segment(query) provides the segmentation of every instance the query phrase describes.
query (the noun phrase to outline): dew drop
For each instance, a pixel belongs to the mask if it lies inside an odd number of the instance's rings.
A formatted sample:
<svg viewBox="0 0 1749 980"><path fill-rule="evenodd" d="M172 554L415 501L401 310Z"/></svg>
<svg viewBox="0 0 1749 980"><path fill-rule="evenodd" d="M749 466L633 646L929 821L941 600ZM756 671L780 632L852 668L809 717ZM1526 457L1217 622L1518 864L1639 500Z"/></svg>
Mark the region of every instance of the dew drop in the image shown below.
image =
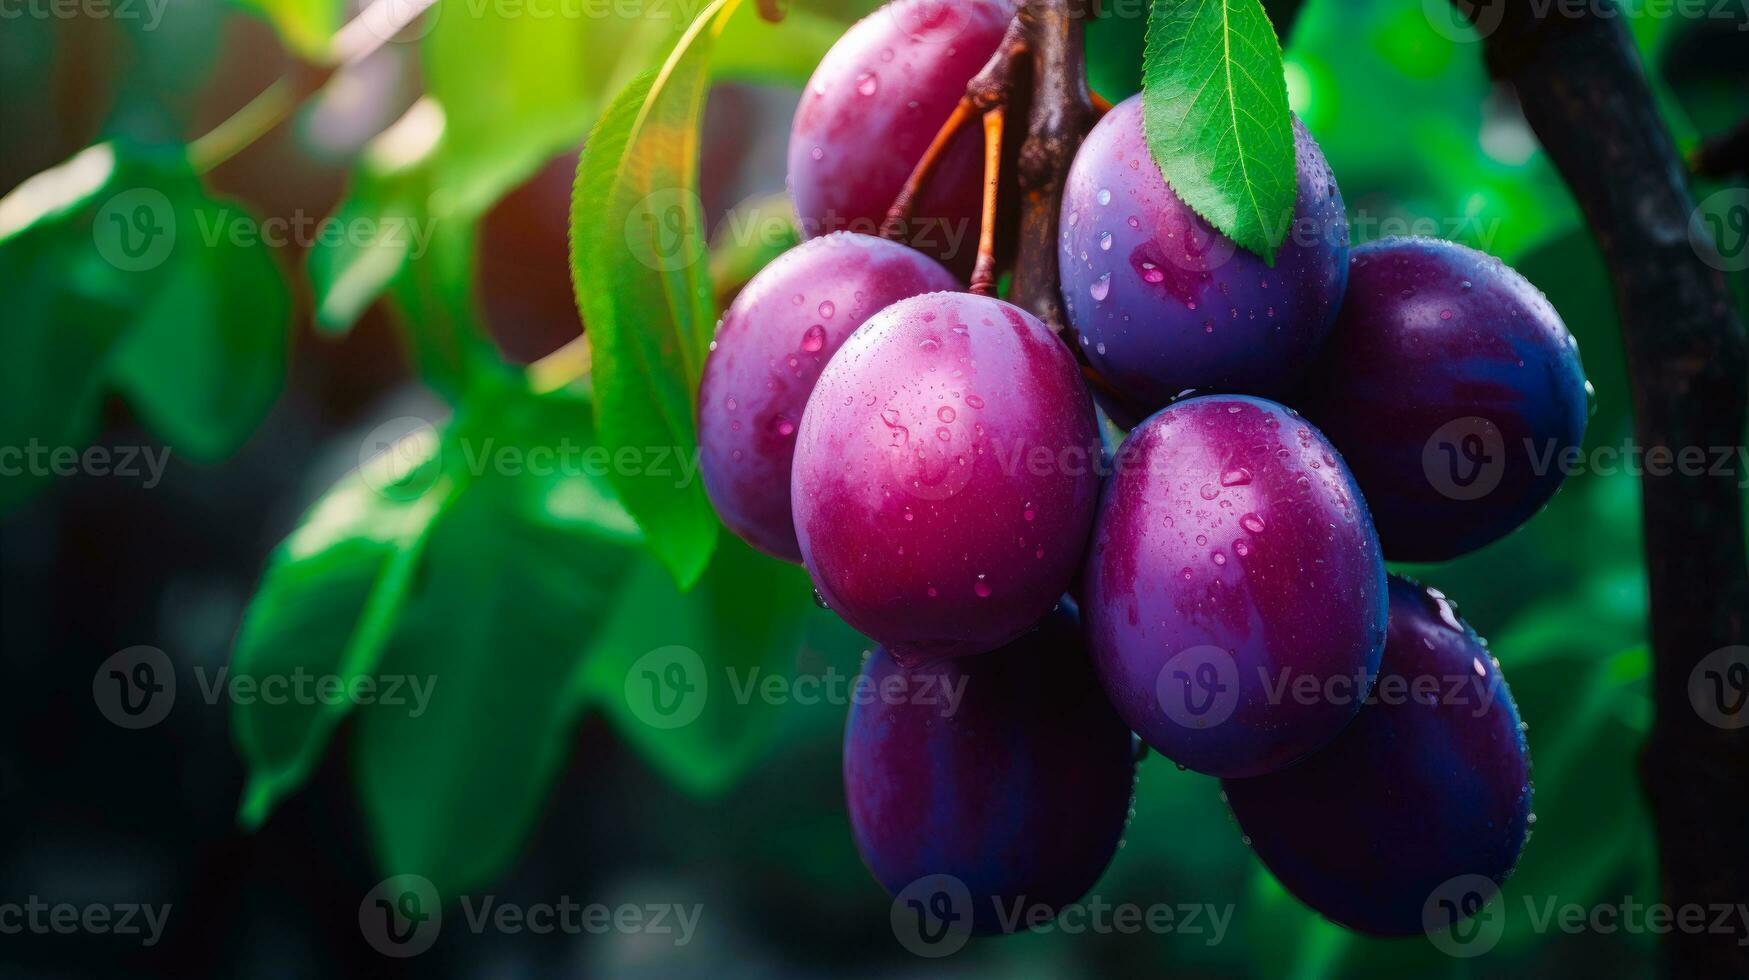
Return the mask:
<svg viewBox="0 0 1749 980"><path fill-rule="evenodd" d="M834 316L836 309L835 304L829 300L825 300L820 303L818 307L818 313L822 318L829 319Z"/></svg>
<svg viewBox="0 0 1749 980"><path fill-rule="evenodd" d="M1208 483L1203 485L1200 491L1201 498L1205 500L1214 500L1219 496L1220 490L1213 483Z"/></svg>
<svg viewBox="0 0 1749 980"><path fill-rule="evenodd" d="M985 403L983 399L978 394L968 394L965 399L967 405L974 409L980 409L984 407Z"/></svg>
<svg viewBox="0 0 1749 980"><path fill-rule="evenodd" d="M1260 533L1264 530L1265 526L1264 522L1257 514L1251 513L1242 517L1240 523L1247 530L1253 533Z"/></svg>
<svg viewBox="0 0 1749 980"><path fill-rule="evenodd" d="M1227 487L1248 485L1253 479L1252 473L1244 467L1236 467L1223 473L1221 477L1221 484Z"/></svg>
<svg viewBox="0 0 1749 980"><path fill-rule="evenodd" d="M1100 188L1096 194L1096 199L1099 204L1103 206L1109 204L1111 199L1111 193L1109 189L1105 188Z"/></svg>
<svg viewBox="0 0 1749 980"><path fill-rule="evenodd" d="M815 145L810 151L810 158L815 161L819 161L823 159L824 155L824 151L821 146Z"/></svg>
<svg viewBox="0 0 1749 980"><path fill-rule="evenodd" d="M795 424L785 416L780 415L774 418L772 425L773 431L781 437L787 437L792 435L795 431Z"/></svg>
<svg viewBox="0 0 1749 980"><path fill-rule="evenodd" d="M955 420L956 414L953 408L949 406L943 405L938 409L937 416L940 421L944 423L950 423Z"/></svg>
<svg viewBox="0 0 1749 980"><path fill-rule="evenodd" d="M804 351L812 353L821 351L825 344L825 331L822 325L817 324L808 328L803 337L801 346Z"/></svg>
<svg viewBox="0 0 1749 980"><path fill-rule="evenodd" d="M990 596L993 590L990 584L983 580L983 576L980 576L978 581L974 585L974 591L977 596L981 598L986 598Z"/></svg>
<svg viewBox="0 0 1749 980"><path fill-rule="evenodd" d="M1109 295L1111 278L1111 274L1108 272L1103 274L1089 286L1090 296L1096 301L1103 301Z"/></svg>
<svg viewBox="0 0 1749 980"><path fill-rule="evenodd" d="M859 94L865 96L873 96L878 89L878 78L874 72L866 72L859 76L856 83L856 89Z"/></svg>
<svg viewBox="0 0 1749 980"><path fill-rule="evenodd" d="M1103 251L1108 251L1112 248L1113 238L1112 233L1108 231L1102 231L1098 237L1098 242L1099 248Z"/></svg>

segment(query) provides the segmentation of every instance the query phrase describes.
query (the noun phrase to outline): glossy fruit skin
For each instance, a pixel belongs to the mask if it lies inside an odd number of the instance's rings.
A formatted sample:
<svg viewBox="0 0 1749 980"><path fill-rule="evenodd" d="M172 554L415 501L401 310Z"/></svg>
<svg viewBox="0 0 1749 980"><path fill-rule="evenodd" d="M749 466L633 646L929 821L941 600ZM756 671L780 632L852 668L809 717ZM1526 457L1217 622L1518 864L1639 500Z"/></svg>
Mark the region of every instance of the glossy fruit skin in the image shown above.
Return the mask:
<svg viewBox="0 0 1749 980"><path fill-rule="evenodd" d="M1435 239L1392 237L1354 249L1346 300L1303 407L1348 459L1372 509L1387 556L1396 561L1443 561L1490 543L1520 526L1551 498L1564 476L1560 466L1538 464L1582 443L1587 421L1589 394L1576 342L1539 289L1498 260L1464 246ZM1498 465L1481 462L1498 455Z"/></svg>
<svg viewBox="0 0 1749 980"><path fill-rule="evenodd" d="M1099 441L1090 399L1068 348L1035 317L1001 300L961 293L937 293L899 301L870 319L850 337L822 373L802 419L792 474L792 509L803 559L823 600L853 627L882 644L906 664L989 651L1024 633L1058 601L1081 563L1098 494Z"/></svg>
<svg viewBox="0 0 1749 980"><path fill-rule="evenodd" d="M875 235L910 172L963 95L967 84L995 50L1014 11L1000 0L894 0L857 23L828 51L805 87L794 118L788 151L788 183L804 238L842 229ZM978 125L964 127L945 152L914 209L908 241L966 276L974 263L978 237L982 181L982 137Z"/></svg>
<svg viewBox="0 0 1749 980"><path fill-rule="evenodd" d="M872 697L851 707L845 735L843 772L850 819L859 851L875 878L895 896L920 878L941 873L960 878L971 892L974 933L1001 932L996 902L1010 907L1016 899L1054 911L1080 898L1106 868L1121 838L1134 785L1133 736L1107 703L1091 670L1076 621L1066 609L1052 613L1035 629L1002 649L909 669L898 666L884 649L872 653L862 672L871 692L888 683L901 692L962 691L956 708L905 696Z"/></svg>
<svg viewBox="0 0 1749 980"><path fill-rule="evenodd" d="M762 552L794 563L802 560L790 509L790 478L796 431L818 375L847 337L870 316L901 298L955 288L956 280L939 263L903 245L864 235L838 233L809 241L783 254L755 276L735 299L720 324L704 368L699 403L700 473L709 495L725 525Z"/></svg>
<svg viewBox="0 0 1749 980"><path fill-rule="evenodd" d="M1528 832L1532 799L1528 748L1515 704L1494 659L1443 596L1394 575L1390 583L1390 625L1377 696L1332 743L1304 761L1279 773L1224 782L1225 796L1255 851L1287 889L1331 920L1360 931L1382 935L1410 935L1424 931L1423 907L1442 884L1461 875L1481 875L1502 884L1516 862ZM1417 678L1435 678L1439 690L1429 703L1410 694Z"/></svg>
<svg viewBox="0 0 1749 980"><path fill-rule="evenodd" d="M1135 417L1145 416L1185 391L1246 393L1278 398L1289 393L1312 363L1337 314L1347 279L1348 230L1341 194L1319 147L1302 124L1294 120L1297 190L1293 222L1271 268L1260 256L1238 247L1184 203L1169 186L1149 153L1143 134L1140 94L1117 105L1093 128L1071 166L1061 211L1060 281L1071 324L1091 365L1126 398Z"/></svg>
<svg viewBox="0 0 1749 980"><path fill-rule="evenodd" d="M1273 771L1304 757L1334 737L1354 716L1356 704L1306 703L1278 694L1283 679L1370 679L1377 670L1386 627L1385 567L1365 504L1341 459L1310 424L1277 403L1246 396L1203 396L1172 405L1130 432L1104 491L1085 577L1085 613L1096 670L1120 715L1150 746L1182 766L1212 775L1243 776Z"/></svg>

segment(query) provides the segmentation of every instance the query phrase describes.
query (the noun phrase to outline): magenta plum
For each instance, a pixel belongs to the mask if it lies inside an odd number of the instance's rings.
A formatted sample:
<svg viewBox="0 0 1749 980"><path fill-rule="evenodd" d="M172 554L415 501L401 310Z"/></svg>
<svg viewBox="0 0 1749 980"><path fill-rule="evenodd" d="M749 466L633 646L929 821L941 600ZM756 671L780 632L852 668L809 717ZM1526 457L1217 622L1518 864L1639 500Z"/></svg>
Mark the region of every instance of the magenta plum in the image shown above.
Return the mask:
<svg viewBox="0 0 1749 980"><path fill-rule="evenodd" d="M1077 623L1063 610L1048 616L1038 628L999 650L910 669L899 667L883 649L870 655L846 727L843 770L850 819L858 848L875 878L894 895L903 895L911 884L938 874L957 879L972 907L950 910L977 933L1007 931L1019 904L1018 926L1035 923L1081 897L1106 868L1121 838L1134 782L1132 735L1105 699L1091 670Z"/></svg>
<svg viewBox="0 0 1749 980"><path fill-rule="evenodd" d="M737 297L721 323L704 369L699 402L700 471L707 491L725 525L763 552L795 563L801 560L790 509L790 477L796 430L819 373L847 337L870 316L901 298L955 288L955 279L939 263L906 246L868 236L838 233L809 241L785 253L754 277Z"/></svg>
<svg viewBox="0 0 1749 980"><path fill-rule="evenodd" d="M1461 245L1438 240L1396 238L1369 243L1354 250L1346 299L1304 408L1344 454L1369 501L1387 556L1398 561L1442 561L1492 542L1521 525L1553 495L1563 479L1562 455L1581 445L1588 417L1588 388L1575 341L1541 291L1501 261Z"/></svg>
<svg viewBox="0 0 1749 980"><path fill-rule="evenodd" d="M1367 685L1377 668L1386 628L1386 572L1367 508L1346 468L1324 437L1290 410L1263 399L1241 396L1207 396L1184 400L1154 415L1129 434L1104 492L1085 575L1084 608L1096 668L1119 714L1148 744L1182 766L1213 775L1242 776L1273 771L1305 756L1334 737L1352 718L1358 706L1296 697L1305 685Z"/></svg>
<svg viewBox="0 0 1749 980"><path fill-rule="evenodd" d="M1380 935L1407 935L1451 925L1451 908L1464 905L1444 893L1455 881L1478 875L1500 885L1517 862L1531 820L1530 762L1516 707L1494 660L1444 596L1393 575L1389 588L1391 621L1377 688L1352 724L1328 746L1291 768L1266 776L1225 781L1225 796L1254 849L1286 888L1320 913L1347 927Z"/></svg>
<svg viewBox="0 0 1749 980"><path fill-rule="evenodd" d="M1126 401L1131 414L1146 415L1186 390L1235 392L1278 397L1288 392L1314 360L1338 310L1347 276L1347 228L1342 199L1320 149L1302 124L1294 122L1298 198L1273 267L1218 232L1174 193L1150 155L1143 133L1141 95L1115 106L1092 130L1071 166L1062 206L1060 249L1061 284L1071 323L1091 364Z"/></svg>
<svg viewBox="0 0 1749 980"><path fill-rule="evenodd" d="M967 84L996 49L1014 10L1000 0L894 0L856 24L828 51L804 90L793 121L788 152L788 185L805 237L840 229L875 233L917 161L954 110ZM981 139L976 125L965 128L949 145L915 206L906 241L941 259L963 275L970 272L977 244L982 186Z"/></svg>
<svg viewBox="0 0 1749 980"><path fill-rule="evenodd" d="M791 488L795 526L803 560L822 599L854 628L887 646L902 664L989 651L1026 631L1057 602L1080 564L1098 495L1099 442L1092 405L1070 352L1036 317L1000 300L968 294L937 293L902 300L872 317L848 339L824 369L807 406L797 438Z"/></svg>

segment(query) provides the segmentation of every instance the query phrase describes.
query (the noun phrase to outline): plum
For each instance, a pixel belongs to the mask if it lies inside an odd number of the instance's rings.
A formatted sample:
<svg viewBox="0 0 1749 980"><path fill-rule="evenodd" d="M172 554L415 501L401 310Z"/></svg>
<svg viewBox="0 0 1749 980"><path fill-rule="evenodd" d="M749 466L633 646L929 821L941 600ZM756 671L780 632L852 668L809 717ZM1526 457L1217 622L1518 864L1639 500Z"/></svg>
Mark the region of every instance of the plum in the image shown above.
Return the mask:
<svg viewBox="0 0 1749 980"><path fill-rule="evenodd" d="M854 25L827 52L804 90L794 118L788 151L788 185L805 238L841 229L875 234L911 171L965 92L966 85L995 51L1015 11L1002 0L894 0ZM982 193L982 156L979 126L967 126L949 145L915 207L906 240L966 276L975 261Z"/></svg>
<svg viewBox="0 0 1749 980"><path fill-rule="evenodd" d="M1302 124L1294 120L1297 196L1288 233L1271 266L1223 235L1176 196L1150 154L1143 133L1141 95L1118 104L1093 128L1072 164L1062 204L1060 250L1061 286L1071 324L1090 363L1124 400L1129 414L1141 418L1185 391L1245 393L1279 398L1289 393L1312 363L1336 316L1348 274L1348 234L1342 198L1320 149Z"/></svg>
<svg viewBox="0 0 1749 980"><path fill-rule="evenodd" d="M794 563L801 560L790 509L790 477L796 430L819 373L845 339L872 314L904 297L955 288L955 279L939 263L906 246L868 236L838 233L809 241L783 254L755 276L734 300L720 325L704 368L699 403L700 472L709 495L725 525L762 552Z"/></svg>
<svg viewBox="0 0 1749 980"><path fill-rule="evenodd" d="M1268 775L1224 781L1225 795L1248 841L1286 889L1325 916L1349 928L1380 935L1412 935L1434 927L1439 897L1455 881L1478 875L1499 886L1516 864L1531 821L1530 759L1518 712L1494 659L1442 594L1393 575L1389 585L1390 623L1377 688L1352 723L1330 744L1292 767Z"/></svg>
<svg viewBox="0 0 1749 980"><path fill-rule="evenodd" d="M1184 400L1148 418L1124 442L1101 501L1085 575L1084 607L1095 666L1118 712L1149 745L1184 767L1220 776L1255 775L1284 767L1330 741L1352 718L1358 705L1294 698L1302 684L1367 687L1378 665L1386 627L1386 574L1376 534L1355 482L1328 442L1307 422L1279 404L1248 396L1204 396Z"/></svg>
<svg viewBox="0 0 1749 980"><path fill-rule="evenodd" d="M1081 563L1098 494L1100 445L1091 401L1068 348L1037 318L1002 300L962 293L936 293L902 300L872 317L852 334L822 372L803 416L795 450L791 487L794 522L803 560L823 601L854 627L888 648L904 664L992 650L1026 631L1058 601Z"/></svg>
<svg viewBox="0 0 1749 980"><path fill-rule="evenodd" d="M915 882L940 874L959 880L972 907L951 910L978 933L1004 932L1017 902L1025 919L1050 915L1085 894L1110 862L1123 831L1135 780L1132 736L1098 688L1073 614L1066 609L1051 614L1033 631L998 650L909 669L901 667L882 649L867 660L846 728L843 769L850 820L858 848L875 878L892 894L901 895Z"/></svg>
<svg viewBox="0 0 1749 980"><path fill-rule="evenodd" d="M1563 481L1562 455L1581 445L1588 418L1589 389L1574 338L1539 289L1497 259L1455 243L1426 238L1390 238L1357 247L1351 258L1349 287L1335 328L1315 371L1303 408L1341 450L1369 501L1386 554L1395 561L1441 561L1476 549L1516 529L1547 502Z"/></svg>

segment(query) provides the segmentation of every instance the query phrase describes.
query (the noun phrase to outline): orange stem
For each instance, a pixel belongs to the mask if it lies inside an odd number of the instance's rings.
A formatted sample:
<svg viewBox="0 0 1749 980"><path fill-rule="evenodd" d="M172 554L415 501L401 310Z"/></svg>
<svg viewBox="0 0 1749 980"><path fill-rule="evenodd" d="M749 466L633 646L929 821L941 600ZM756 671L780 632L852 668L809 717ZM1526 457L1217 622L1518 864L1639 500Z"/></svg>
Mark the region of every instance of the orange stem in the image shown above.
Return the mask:
<svg viewBox="0 0 1749 980"><path fill-rule="evenodd" d="M1002 105L996 105L985 112L983 117L985 137L985 183L983 196L980 237L976 262L969 288L972 293L987 296L994 294L995 278L995 232L997 216L998 194L1005 114Z"/></svg>

